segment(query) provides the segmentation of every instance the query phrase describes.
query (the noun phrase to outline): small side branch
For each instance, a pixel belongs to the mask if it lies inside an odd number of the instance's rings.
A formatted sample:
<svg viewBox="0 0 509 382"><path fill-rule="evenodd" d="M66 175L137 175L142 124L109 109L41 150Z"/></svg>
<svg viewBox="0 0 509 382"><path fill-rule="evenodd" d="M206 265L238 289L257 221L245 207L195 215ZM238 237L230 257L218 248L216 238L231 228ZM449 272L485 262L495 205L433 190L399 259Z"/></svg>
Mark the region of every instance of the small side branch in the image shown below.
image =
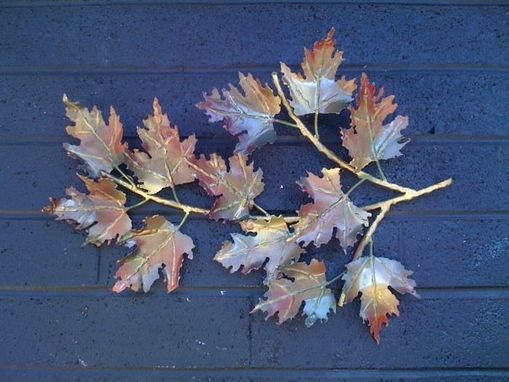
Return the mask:
<svg viewBox="0 0 509 382"><path fill-rule="evenodd" d="M173 200L162 198L148 193L140 188L110 174L103 171L102 175L110 179L117 184L130 191L142 197L142 201L132 206L128 207L129 210L136 208L150 200L161 205L169 207L183 211L187 215L193 213L201 215L208 215L209 210L177 202ZM299 221L299 216L283 216L284 220L289 224L293 224ZM271 216L262 208L264 215L250 215L248 219L265 219L269 216ZM261 208L258 204L257 208Z"/></svg>
<svg viewBox="0 0 509 382"><path fill-rule="evenodd" d="M444 188L452 184L452 178L448 179L417 191L410 192L395 198L390 199L382 202L366 206L364 209L369 210L380 209L380 211L359 244L354 253L352 261L357 259L362 256L362 254L367 244L371 241L374 234L379 225L393 205L403 202L411 200L439 189Z"/></svg>
<svg viewBox="0 0 509 382"><path fill-rule="evenodd" d="M197 207L187 205L177 202L173 200L165 199L148 193L136 186L131 185L131 184L108 173L103 172L103 176L107 177L117 184L144 198L145 199L153 201L159 204L173 208L182 210L185 214L194 213L204 215L208 214L209 210Z"/></svg>

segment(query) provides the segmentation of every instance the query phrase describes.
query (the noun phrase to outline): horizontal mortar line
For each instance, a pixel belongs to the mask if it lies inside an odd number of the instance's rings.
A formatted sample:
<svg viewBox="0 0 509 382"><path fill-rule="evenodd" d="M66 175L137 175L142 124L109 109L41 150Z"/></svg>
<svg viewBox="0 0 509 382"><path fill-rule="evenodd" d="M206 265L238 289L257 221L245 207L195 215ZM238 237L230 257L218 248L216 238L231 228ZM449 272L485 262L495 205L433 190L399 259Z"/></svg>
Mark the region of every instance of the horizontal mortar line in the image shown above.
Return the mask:
<svg viewBox="0 0 509 382"><path fill-rule="evenodd" d="M280 0L222 0L218 1L200 0L129 0L106 1L108 0L97 1L75 0L76 1L40 0L35 2L19 0L3 0L0 8L23 8L54 7L93 6L147 6L170 5L185 5L200 6L204 5L211 6L229 6L236 5L243 6L247 5L268 4L279 5L304 4L318 5L322 4L327 5L333 4L340 5L357 5L361 4L368 5L423 6L497 6L508 4L503 0L487 0L483 1L475 0L356 0Z"/></svg>
<svg viewBox="0 0 509 382"><path fill-rule="evenodd" d="M333 380L337 378L355 379L360 378L389 378L393 377L406 378L441 377L458 376L473 377L480 376L501 377L508 376L509 368L491 368L475 367L469 368L447 367L397 368L306 368L294 367L290 368L272 367L221 367L217 368L203 367L174 367L170 365L142 366L135 367L117 366L84 366L73 365L51 366L40 364L22 364L10 365L0 365L0 372L21 373L33 372L37 373L59 373L96 374L125 375L168 374L187 376L202 376L222 374L232 377L238 376L259 377L312 377L318 376Z"/></svg>
<svg viewBox="0 0 509 382"><path fill-rule="evenodd" d="M110 75L137 74L147 75L152 74L170 74L174 73L183 74L198 74L242 72L270 72L279 71L279 63L272 64L247 64L225 65L191 66L151 66L119 65L65 65L8 65L0 66L0 75L38 75L42 74L53 75L77 75L106 74ZM340 67L340 72L356 72L360 71L383 72L428 72L432 73L439 72L459 72L504 73L509 72L509 65L471 64L462 63L448 64L373 64L345 63ZM300 68L300 64L287 64L296 71Z"/></svg>
<svg viewBox="0 0 509 382"><path fill-rule="evenodd" d="M431 219L456 219L460 220L467 219L480 219L505 220L509 218L509 210L479 210L465 211L443 210L417 210L392 210L386 219L396 218L399 219L420 219L424 218ZM5 209L0 209L0 219L5 220L54 220L53 217L39 210ZM140 216L148 214L160 214L172 218L176 221L183 215L180 212L169 209L162 210L136 210L130 213L133 216ZM275 215L296 215L297 206L295 210L268 210L269 213ZM190 215L189 220L203 220L215 222L202 215ZM235 224L235 222L230 223Z"/></svg>
<svg viewBox="0 0 509 382"><path fill-rule="evenodd" d="M418 134L405 136L411 140L412 144L421 144L425 145L442 144L509 144L509 135L472 135L450 134ZM74 140L67 135L57 136L0 136L0 146L35 145L61 145L65 142ZM306 138L301 136L279 135L273 144L300 144L312 146ZM201 135L197 134L196 139L203 141L211 141L220 144L233 144L236 142L235 137L224 136L222 137L215 137L208 135ZM339 132L337 137L325 137L321 140L323 144L331 145L338 144L341 142ZM127 135L123 139L129 143L139 141L138 137L134 135ZM324 129L334 128L339 130L339 126L323 126ZM181 140L186 139L189 135L181 134Z"/></svg>
<svg viewBox="0 0 509 382"><path fill-rule="evenodd" d="M391 211L384 219L413 220L444 220L448 219L461 220L483 219L490 220L504 220L509 219L509 210L487 211L476 211L424 210L396 210ZM183 214L177 211L157 209L153 210L135 210L130 214L134 217L142 217L148 214L158 214L166 216L170 219L174 219L177 224ZM295 216L297 208L293 210L267 210L268 214L275 215ZM200 221L213 221L203 215L193 215L188 219ZM0 212L0 218L2 218L1 210ZM53 219L50 215L48 219ZM235 222L229 222L235 224Z"/></svg>
<svg viewBox="0 0 509 382"><path fill-rule="evenodd" d="M174 292L169 294L162 288L153 290L148 294L142 294L131 292L120 294L114 294L109 286L95 285L74 287L66 286L31 286L7 286L0 286L0 296L13 297L31 296L52 297L80 296L91 297L128 298L146 298L150 297L165 298L189 298L188 302L192 302L192 298L210 297L231 298L239 298L260 297L265 290L262 285L242 286L198 286L190 287L182 286ZM509 286L441 287L416 287L421 299L468 298L486 298L509 299ZM330 286L332 290L339 291L338 286Z"/></svg>

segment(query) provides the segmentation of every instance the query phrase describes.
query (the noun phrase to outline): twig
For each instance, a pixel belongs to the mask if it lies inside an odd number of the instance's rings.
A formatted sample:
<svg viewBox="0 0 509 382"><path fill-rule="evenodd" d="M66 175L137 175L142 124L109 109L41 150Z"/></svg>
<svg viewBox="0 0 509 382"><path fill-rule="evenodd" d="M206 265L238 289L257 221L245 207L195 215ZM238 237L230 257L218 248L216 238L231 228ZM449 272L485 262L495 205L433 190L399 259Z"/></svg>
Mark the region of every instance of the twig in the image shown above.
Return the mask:
<svg viewBox="0 0 509 382"><path fill-rule="evenodd" d="M263 208L259 205L257 203L253 202L253 206L259 211L265 215L266 217L270 217L271 215Z"/></svg>
<svg viewBox="0 0 509 382"><path fill-rule="evenodd" d="M135 184L131 177L126 174L120 167L121 166L115 166L115 168L126 181L133 186L135 186Z"/></svg>
<svg viewBox="0 0 509 382"><path fill-rule="evenodd" d="M136 186L134 186L125 181L103 171L102 175L110 179L117 184L139 195L145 199L151 200L159 204L181 210L185 213L195 213L205 215L209 213L209 210L197 207L186 205L175 201L162 198L155 195L152 195L144 191Z"/></svg>
<svg viewBox="0 0 509 382"><path fill-rule="evenodd" d="M319 129L318 122L319 113L317 110L314 115L314 137L315 135L316 139L320 139L319 133Z"/></svg>
<svg viewBox="0 0 509 382"><path fill-rule="evenodd" d="M127 206L127 211L129 211L138 207L148 202L150 200L145 198L143 200L135 204L128 207Z"/></svg>
<svg viewBox="0 0 509 382"><path fill-rule="evenodd" d="M117 184L144 198L143 201L127 208L130 209L145 203L150 200L161 205L181 210L185 213L194 213L202 215L208 215L209 210L176 202L176 201L159 197L148 193L136 186L133 186L127 182L103 171L102 175L110 179ZM289 224L294 224L299 220L299 216L284 216L283 219ZM248 216L249 219L253 219L255 220L262 219L266 220L270 214L264 210L265 211L264 215L252 215Z"/></svg>
<svg viewBox="0 0 509 382"><path fill-rule="evenodd" d="M399 203L404 201L408 201L432 192L439 189L445 188L452 184L453 181L452 178L448 178L448 179L419 190L415 190L411 192L403 194L403 195L380 202L369 205L362 207L366 210L372 210L381 208L388 203L391 206Z"/></svg>

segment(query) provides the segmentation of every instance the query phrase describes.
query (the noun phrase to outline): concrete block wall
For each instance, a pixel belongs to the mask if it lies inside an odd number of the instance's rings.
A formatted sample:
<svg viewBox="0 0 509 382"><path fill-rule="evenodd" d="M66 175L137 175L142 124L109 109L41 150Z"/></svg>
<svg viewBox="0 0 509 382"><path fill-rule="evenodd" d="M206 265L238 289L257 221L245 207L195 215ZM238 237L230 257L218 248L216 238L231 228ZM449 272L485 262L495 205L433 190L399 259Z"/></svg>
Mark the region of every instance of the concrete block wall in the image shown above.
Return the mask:
<svg viewBox="0 0 509 382"><path fill-rule="evenodd" d="M500 382L509 380L509 9L507 2L464 0L302 2L270 1L163 1L5 0L0 3L0 299L0 381L211 381ZM383 163L387 178L412 187L422 187L451 176L455 179L453 187L394 209L377 233L376 252L401 261L413 271L422 298L401 297L401 317L392 319L377 347L358 316L358 304L351 304L328 320L307 330L301 317L281 326L248 313L263 292L260 274L231 275L211 259L236 226L193 218L183 230L196 240L195 258L184 265L180 290L168 296L159 282L149 294L110 293L117 260L127 252L121 248L80 248L83 237L65 224L56 222L38 212L50 195L61 196L68 184L82 188L75 176L76 163L63 152L66 120L61 99L63 92L87 105L97 104L103 111L113 104L124 122L127 141L134 143L135 128L151 109L152 98L156 95L184 135L196 133L200 140L198 151L229 154L236 143L218 124L208 125L205 115L194 107L202 92L237 82L237 71L250 72L267 82L281 60L297 67L304 47L325 35L330 26L336 28L339 47L346 52L342 73L351 78L365 71L398 100L400 112L411 117L407 134L412 139L402 157ZM279 141L256 152L252 158L264 171L266 190L258 200L272 212L293 213L306 199L294 181L331 164L291 131L279 129ZM336 242L312 252L329 263L329 274L338 274L346 261ZM340 151L337 121L324 117L323 137L328 146ZM212 201L196 188L185 186L181 199L205 207ZM355 198L362 205L391 195L382 190L368 187ZM180 219L174 212L147 205L133 217L139 223L146 213L164 213L172 222Z"/></svg>

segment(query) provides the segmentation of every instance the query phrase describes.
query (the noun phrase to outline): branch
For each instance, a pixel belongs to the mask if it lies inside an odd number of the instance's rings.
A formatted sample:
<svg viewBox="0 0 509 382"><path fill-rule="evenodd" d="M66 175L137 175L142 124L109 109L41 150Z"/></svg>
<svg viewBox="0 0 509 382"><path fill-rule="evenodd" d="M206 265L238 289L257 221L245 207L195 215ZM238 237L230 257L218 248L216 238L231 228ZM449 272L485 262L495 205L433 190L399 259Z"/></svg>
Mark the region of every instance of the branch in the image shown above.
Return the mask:
<svg viewBox="0 0 509 382"><path fill-rule="evenodd" d="M146 199L151 200L159 204L173 208L182 210L185 214L194 213L205 215L209 213L209 210L180 203L176 201L162 198L155 195L152 195L134 185L134 186L125 181L103 171L102 175L110 179L117 184Z"/></svg>
<svg viewBox="0 0 509 382"><path fill-rule="evenodd" d="M186 214L194 213L202 215L208 215L209 210L198 207L192 206L177 202L173 200L162 198L148 193L135 185L134 186L127 182L108 173L104 172L101 174L110 179L117 184L144 198L143 201L130 207L129 210L139 206L149 200L162 205L176 209L182 210ZM299 220L299 216L284 216L285 223L294 224ZM266 219L270 216L265 215L251 215L247 218L257 220L262 219Z"/></svg>

